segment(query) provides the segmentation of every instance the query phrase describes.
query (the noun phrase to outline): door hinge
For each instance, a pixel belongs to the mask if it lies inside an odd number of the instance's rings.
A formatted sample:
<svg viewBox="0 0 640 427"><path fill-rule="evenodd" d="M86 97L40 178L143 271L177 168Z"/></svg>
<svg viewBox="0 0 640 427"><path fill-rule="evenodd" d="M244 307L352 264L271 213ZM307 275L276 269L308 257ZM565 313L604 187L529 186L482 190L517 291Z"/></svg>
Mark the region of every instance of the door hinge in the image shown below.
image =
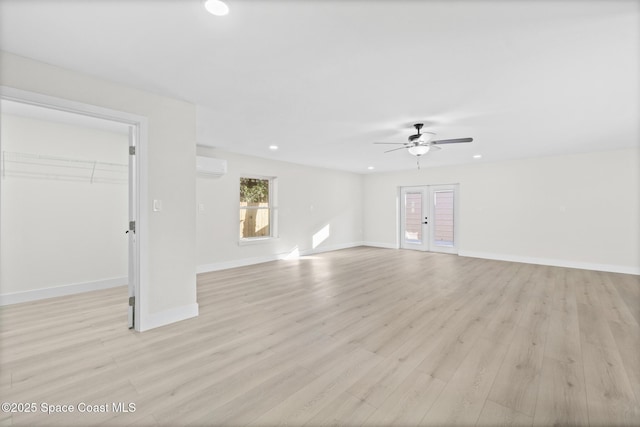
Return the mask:
<svg viewBox="0 0 640 427"><path fill-rule="evenodd" d="M135 307L135 296L130 296L129 299L129 306L134 307Z"/></svg>
<svg viewBox="0 0 640 427"><path fill-rule="evenodd" d="M129 231L132 231L134 234L136 231L136 225L135 221L130 221L129 224Z"/></svg>
<svg viewBox="0 0 640 427"><path fill-rule="evenodd" d="M135 155L136 153L136 147L134 146L129 146L129 155Z"/></svg>

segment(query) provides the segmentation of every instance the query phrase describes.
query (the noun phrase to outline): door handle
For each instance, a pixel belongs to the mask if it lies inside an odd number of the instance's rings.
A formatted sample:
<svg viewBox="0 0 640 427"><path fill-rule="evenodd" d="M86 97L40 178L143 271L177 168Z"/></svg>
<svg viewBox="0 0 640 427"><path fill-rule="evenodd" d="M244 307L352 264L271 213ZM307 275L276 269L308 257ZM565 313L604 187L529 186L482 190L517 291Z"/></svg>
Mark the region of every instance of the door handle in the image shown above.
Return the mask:
<svg viewBox="0 0 640 427"><path fill-rule="evenodd" d="M423 221L423 224L427 224L429 223L425 221L424 223Z"/></svg>

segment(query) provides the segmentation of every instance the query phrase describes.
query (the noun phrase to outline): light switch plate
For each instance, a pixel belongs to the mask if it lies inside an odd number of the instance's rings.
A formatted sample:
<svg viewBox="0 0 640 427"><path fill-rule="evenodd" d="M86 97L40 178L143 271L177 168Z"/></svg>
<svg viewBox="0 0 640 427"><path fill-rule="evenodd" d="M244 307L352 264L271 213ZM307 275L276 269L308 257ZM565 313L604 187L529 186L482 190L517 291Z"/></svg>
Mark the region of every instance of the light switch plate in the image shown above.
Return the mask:
<svg viewBox="0 0 640 427"><path fill-rule="evenodd" d="M158 212L162 210L162 201L157 199L154 199L153 202L153 210L154 212Z"/></svg>

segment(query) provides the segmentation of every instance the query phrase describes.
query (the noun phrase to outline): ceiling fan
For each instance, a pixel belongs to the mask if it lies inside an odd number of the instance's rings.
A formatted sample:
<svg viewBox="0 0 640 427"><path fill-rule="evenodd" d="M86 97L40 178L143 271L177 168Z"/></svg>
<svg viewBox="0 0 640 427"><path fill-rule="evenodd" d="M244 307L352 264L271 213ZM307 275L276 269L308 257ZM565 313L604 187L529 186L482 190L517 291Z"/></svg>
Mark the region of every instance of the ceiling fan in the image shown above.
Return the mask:
<svg viewBox="0 0 640 427"><path fill-rule="evenodd" d="M440 150L439 145L447 144L472 142L474 138L462 138L439 140L434 140L435 133L431 132L422 132L421 130L424 126L421 122L413 125L418 133L408 136L408 142L402 143L378 142L374 142L374 144L403 145L400 147L385 151L386 153L403 149L407 149L408 152L418 158L418 168L420 168L419 158L430 151Z"/></svg>

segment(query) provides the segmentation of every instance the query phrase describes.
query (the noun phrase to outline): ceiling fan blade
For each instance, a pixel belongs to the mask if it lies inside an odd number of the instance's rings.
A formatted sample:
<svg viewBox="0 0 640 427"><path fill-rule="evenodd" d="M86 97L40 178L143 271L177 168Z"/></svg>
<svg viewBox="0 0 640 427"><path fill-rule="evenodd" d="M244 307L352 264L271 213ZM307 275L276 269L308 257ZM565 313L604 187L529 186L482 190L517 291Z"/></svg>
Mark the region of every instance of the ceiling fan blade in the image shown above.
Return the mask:
<svg viewBox="0 0 640 427"><path fill-rule="evenodd" d="M385 151L384 153L386 153L399 150L407 148L405 147L398 147L400 148L396 148L389 150Z"/></svg>
<svg viewBox="0 0 640 427"><path fill-rule="evenodd" d="M432 144L442 144L461 143L465 143L472 142L473 138L468 137L470 138L460 138L454 139L440 140L432 141Z"/></svg>
<svg viewBox="0 0 640 427"><path fill-rule="evenodd" d="M383 144L400 145L406 145L406 143L399 143L383 142L375 142L372 144Z"/></svg>

